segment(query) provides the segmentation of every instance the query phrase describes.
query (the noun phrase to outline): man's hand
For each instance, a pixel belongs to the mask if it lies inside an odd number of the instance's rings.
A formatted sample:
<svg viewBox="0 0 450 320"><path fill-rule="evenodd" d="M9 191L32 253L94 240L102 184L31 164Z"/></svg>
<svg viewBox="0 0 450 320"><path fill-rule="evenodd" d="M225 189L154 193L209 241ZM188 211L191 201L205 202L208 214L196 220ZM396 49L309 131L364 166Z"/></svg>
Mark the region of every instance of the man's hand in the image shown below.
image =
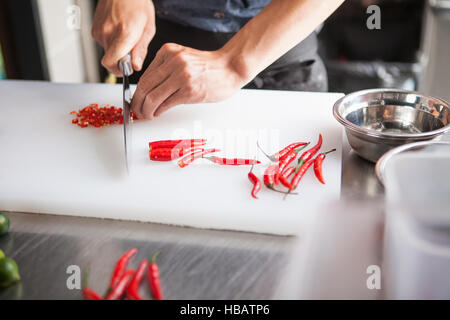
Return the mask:
<svg viewBox="0 0 450 320"><path fill-rule="evenodd" d="M155 33L155 16L153 3L149 0L100 0L96 9L92 31L92 35L100 44L105 50L105 54L102 60L102 65L117 76L122 76L118 66L118 61L128 53L131 52L132 62L133 69L139 71L147 54L147 48Z"/></svg>
<svg viewBox="0 0 450 320"><path fill-rule="evenodd" d="M174 44L165 44L158 52L155 58L140 79L132 101L132 109L139 118L151 119L177 104L183 104L220 101L230 96L273 62L313 32L344 0L329 0L325 1L309 0L272 0L258 15L253 18L218 51L201 51Z"/></svg>
<svg viewBox="0 0 450 320"><path fill-rule="evenodd" d="M236 64L231 62L236 59L220 50L216 51L202 51L171 43L167 43L161 47L155 58L140 79L132 101L132 109L139 118L152 119L174 106L181 104L187 104L220 101L230 96L237 91L248 81L236 68Z"/></svg>

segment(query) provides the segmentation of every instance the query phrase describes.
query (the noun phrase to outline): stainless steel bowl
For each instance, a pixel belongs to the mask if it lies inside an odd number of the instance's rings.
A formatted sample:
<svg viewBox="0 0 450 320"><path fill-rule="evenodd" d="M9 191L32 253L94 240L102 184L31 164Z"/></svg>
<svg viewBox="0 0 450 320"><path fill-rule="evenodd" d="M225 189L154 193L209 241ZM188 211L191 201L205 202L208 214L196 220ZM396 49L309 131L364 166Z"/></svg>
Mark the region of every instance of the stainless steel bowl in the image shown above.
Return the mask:
<svg viewBox="0 0 450 320"><path fill-rule="evenodd" d="M377 162L375 167L375 171L376 175L383 186L386 179L386 168L391 161L396 155L405 153L410 152L419 152L430 155L437 154L441 155L446 154L450 155L450 142L430 141L423 141L404 145L393 149L383 155Z"/></svg>
<svg viewBox="0 0 450 320"><path fill-rule="evenodd" d="M393 89L372 89L355 92L347 95L337 101L334 106L333 113L335 117L345 128L349 143L356 153L362 157L372 162L376 162L384 153L397 146L413 142L436 139L446 132L450 130L450 105L443 100L412 91Z"/></svg>

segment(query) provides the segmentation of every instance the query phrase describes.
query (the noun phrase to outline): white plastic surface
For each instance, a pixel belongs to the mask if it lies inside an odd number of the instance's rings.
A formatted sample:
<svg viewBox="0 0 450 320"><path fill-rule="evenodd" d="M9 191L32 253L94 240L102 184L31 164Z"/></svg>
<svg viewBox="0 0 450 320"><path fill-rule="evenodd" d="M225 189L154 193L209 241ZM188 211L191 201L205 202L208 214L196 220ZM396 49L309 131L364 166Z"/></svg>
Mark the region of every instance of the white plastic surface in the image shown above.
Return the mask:
<svg viewBox="0 0 450 320"><path fill-rule="evenodd" d="M0 81L0 210L44 213L145 221L205 228L237 230L286 235L299 233L323 202L338 198L340 193L342 129L332 116L332 106L341 94L244 90L222 103L178 106L152 121L136 121L133 125L133 149L131 174L127 177L124 159L122 126L103 128L81 128L71 123L70 111L79 109L91 103L121 105L122 85L84 84L80 85L56 84L42 82ZM148 158L148 142L161 139L206 137L210 145L225 150L219 155L254 158L256 151L256 139L271 153L294 141L311 141L311 145L316 143L320 131L325 139L321 151L337 148L337 152L329 154L324 164L324 174L327 184L323 185L316 181L312 169L305 175L298 189L299 195L291 195L283 202L282 195L263 188L257 201L250 196L251 184L247 177L249 166L219 166L202 159L183 169L171 162L151 162ZM253 169L261 179L268 160L259 152L257 157L265 163Z"/></svg>

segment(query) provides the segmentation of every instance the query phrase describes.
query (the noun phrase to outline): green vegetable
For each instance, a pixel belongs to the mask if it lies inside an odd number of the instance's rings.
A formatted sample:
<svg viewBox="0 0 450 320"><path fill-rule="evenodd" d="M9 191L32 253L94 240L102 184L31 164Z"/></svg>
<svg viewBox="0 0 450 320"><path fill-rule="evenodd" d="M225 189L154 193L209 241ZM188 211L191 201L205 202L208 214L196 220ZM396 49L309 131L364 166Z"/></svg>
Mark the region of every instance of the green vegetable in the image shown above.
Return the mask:
<svg viewBox="0 0 450 320"><path fill-rule="evenodd" d="M10 224L10 221L7 215L1 212L0 213L0 236L5 234L8 232Z"/></svg>
<svg viewBox="0 0 450 320"><path fill-rule="evenodd" d="M9 258L4 258L0 259L0 287L6 287L20 280L20 277L17 264L16 263L13 259Z"/></svg>
<svg viewBox="0 0 450 320"><path fill-rule="evenodd" d="M0 259L1 259L5 258L4 252L0 249Z"/></svg>

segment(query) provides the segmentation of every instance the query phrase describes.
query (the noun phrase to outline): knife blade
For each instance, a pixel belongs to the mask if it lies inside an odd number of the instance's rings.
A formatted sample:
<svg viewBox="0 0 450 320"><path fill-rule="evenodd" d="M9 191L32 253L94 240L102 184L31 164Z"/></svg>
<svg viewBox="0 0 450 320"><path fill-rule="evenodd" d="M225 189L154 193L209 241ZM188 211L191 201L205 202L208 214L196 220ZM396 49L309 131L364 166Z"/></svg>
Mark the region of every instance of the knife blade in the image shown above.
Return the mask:
<svg viewBox="0 0 450 320"><path fill-rule="evenodd" d="M132 142L131 121L132 123L131 114L131 92L129 82L129 76L133 73L133 69L131 63L131 55L127 54L126 56L122 58L119 62L119 68L123 75L123 114L124 136L125 162L128 175L130 171L131 161L131 148Z"/></svg>

